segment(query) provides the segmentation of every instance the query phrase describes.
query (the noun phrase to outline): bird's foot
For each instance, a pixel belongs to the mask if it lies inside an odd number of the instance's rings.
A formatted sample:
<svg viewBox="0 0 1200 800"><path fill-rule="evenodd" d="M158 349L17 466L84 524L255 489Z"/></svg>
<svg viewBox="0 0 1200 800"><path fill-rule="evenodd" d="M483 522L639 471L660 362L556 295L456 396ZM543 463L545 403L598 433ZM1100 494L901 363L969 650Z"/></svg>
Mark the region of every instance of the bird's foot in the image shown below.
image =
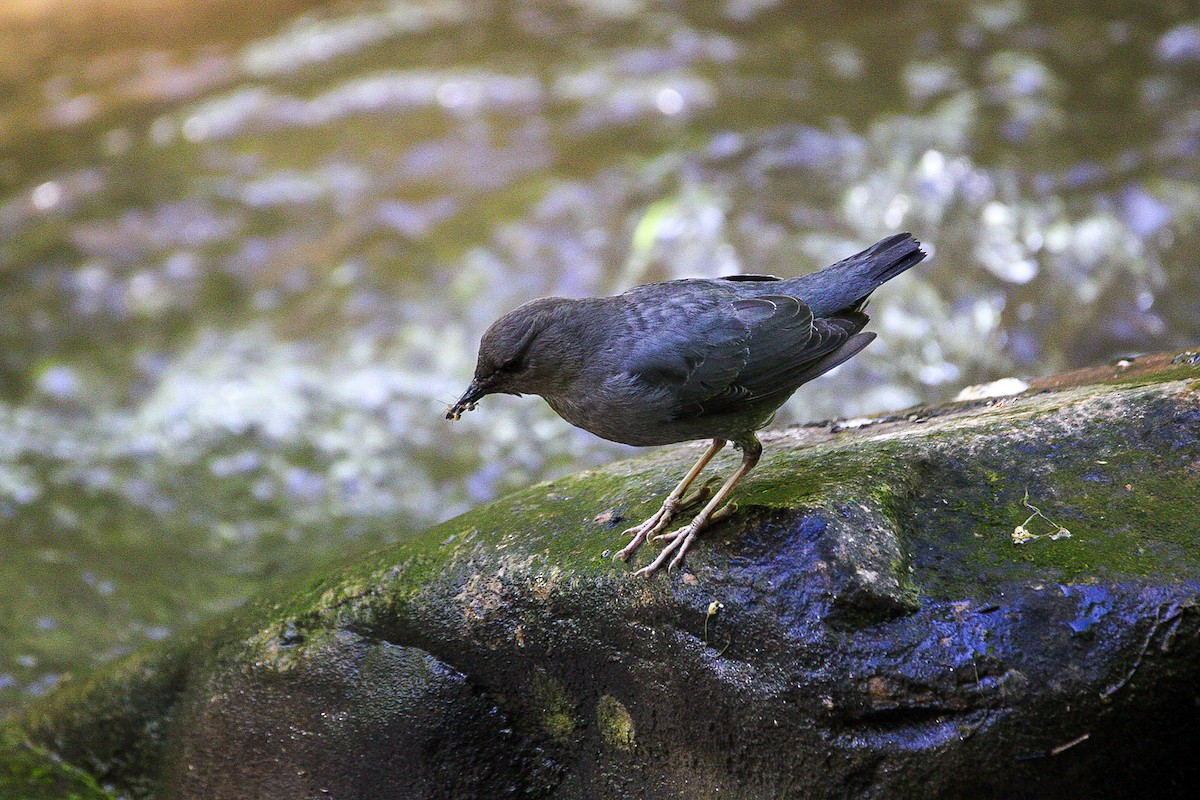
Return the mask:
<svg viewBox="0 0 1200 800"><path fill-rule="evenodd" d="M667 567L668 572L672 571L682 564L687 551L696 536L710 521L697 517L687 525L671 533L658 538L668 539L668 543L660 552L653 562L638 570L635 574L649 576L655 572L671 557L670 563Z"/></svg>
<svg viewBox="0 0 1200 800"><path fill-rule="evenodd" d="M679 507L679 502L669 497L655 514L640 524L626 530L623 534L632 536L631 541L613 557L627 562L635 551L648 539L656 535L668 525Z"/></svg>
<svg viewBox="0 0 1200 800"><path fill-rule="evenodd" d="M729 503L719 509L710 516L703 525L707 526L723 520L730 516L737 510L737 503ZM652 537L654 541L672 542L687 530L689 526L684 527L673 531L662 533Z"/></svg>
<svg viewBox="0 0 1200 800"><path fill-rule="evenodd" d="M701 506L709 500L714 494L714 485L719 483L722 479L718 476L714 476L705 483L692 494L686 498L680 501L676 509L676 513L686 511L697 506Z"/></svg>

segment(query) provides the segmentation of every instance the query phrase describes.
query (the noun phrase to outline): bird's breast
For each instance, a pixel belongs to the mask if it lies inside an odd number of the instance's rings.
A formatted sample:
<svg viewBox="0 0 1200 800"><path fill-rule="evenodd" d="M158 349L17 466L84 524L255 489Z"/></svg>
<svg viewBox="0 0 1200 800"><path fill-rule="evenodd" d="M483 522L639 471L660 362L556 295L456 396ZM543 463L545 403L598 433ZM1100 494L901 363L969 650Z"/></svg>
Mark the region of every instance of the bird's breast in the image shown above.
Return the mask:
<svg viewBox="0 0 1200 800"><path fill-rule="evenodd" d="M682 441L671 421L671 409L666 399L657 392L638 387L635 379L626 375L616 375L600 380L581 380L567 391L546 393L542 395L553 410L569 423L605 439L635 446L654 445Z"/></svg>

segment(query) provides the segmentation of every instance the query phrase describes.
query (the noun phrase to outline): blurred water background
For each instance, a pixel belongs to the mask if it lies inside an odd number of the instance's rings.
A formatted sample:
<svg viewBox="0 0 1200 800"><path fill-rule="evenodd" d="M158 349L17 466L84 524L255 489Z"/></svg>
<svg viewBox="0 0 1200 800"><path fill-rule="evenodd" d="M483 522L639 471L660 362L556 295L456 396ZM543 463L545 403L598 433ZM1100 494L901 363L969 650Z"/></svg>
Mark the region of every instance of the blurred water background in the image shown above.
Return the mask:
<svg viewBox="0 0 1200 800"><path fill-rule="evenodd" d="M492 319L533 296L607 294L653 279L748 272L800 275L898 230L912 230L932 251L928 264L879 291L871 304L880 340L836 375L806 387L779 415L778 424L879 411L952 398L962 386L1013 374L1025 377L1200 341L1200 13L1194 3L1021 0L714 1L196 0L13 0L0 13L0 715L50 688L65 672L106 660L240 602L256 587L383 545L513 488L632 453L569 428L537 400L496 397L455 425L441 417L468 380L479 335Z"/></svg>

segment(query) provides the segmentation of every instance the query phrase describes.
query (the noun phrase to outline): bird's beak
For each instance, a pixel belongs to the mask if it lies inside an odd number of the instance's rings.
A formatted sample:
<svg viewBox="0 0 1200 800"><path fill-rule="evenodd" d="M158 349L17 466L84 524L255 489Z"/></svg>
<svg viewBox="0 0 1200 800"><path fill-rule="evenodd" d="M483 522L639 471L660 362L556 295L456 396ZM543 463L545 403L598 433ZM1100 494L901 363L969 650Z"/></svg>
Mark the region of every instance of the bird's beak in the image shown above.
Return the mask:
<svg viewBox="0 0 1200 800"><path fill-rule="evenodd" d="M446 413L446 419L452 420L456 420L460 419L463 413L474 409L478 400L487 394L487 390L477 381L472 381L467 390L454 405L450 407Z"/></svg>

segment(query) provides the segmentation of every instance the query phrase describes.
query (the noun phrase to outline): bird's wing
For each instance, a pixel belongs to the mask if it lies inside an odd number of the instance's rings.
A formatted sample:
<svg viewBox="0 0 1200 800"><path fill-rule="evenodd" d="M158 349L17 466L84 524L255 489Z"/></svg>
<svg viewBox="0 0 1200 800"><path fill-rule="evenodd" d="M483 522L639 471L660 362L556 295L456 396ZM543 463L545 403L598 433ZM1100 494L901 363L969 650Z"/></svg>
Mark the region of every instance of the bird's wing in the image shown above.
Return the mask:
<svg viewBox="0 0 1200 800"><path fill-rule="evenodd" d="M819 368L824 360L844 345L866 323L866 316L854 313L829 319L815 319L805 302L791 296L763 296L722 302L696 312L636 348L630 360L630 372L645 383L669 389L678 402L676 419L687 419L733 411L743 404L789 393L805 381L832 367Z"/></svg>
<svg viewBox="0 0 1200 800"><path fill-rule="evenodd" d="M673 397L688 403L710 397L721 392L736 380L748 357L749 327L737 315L720 309L730 305L728 299L724 303L704 302L681 303L674 309L657 308L656 318L646 320L648 335L639 337L628 358L627 369L638 380L652 387L669 389Z"/></svg>

